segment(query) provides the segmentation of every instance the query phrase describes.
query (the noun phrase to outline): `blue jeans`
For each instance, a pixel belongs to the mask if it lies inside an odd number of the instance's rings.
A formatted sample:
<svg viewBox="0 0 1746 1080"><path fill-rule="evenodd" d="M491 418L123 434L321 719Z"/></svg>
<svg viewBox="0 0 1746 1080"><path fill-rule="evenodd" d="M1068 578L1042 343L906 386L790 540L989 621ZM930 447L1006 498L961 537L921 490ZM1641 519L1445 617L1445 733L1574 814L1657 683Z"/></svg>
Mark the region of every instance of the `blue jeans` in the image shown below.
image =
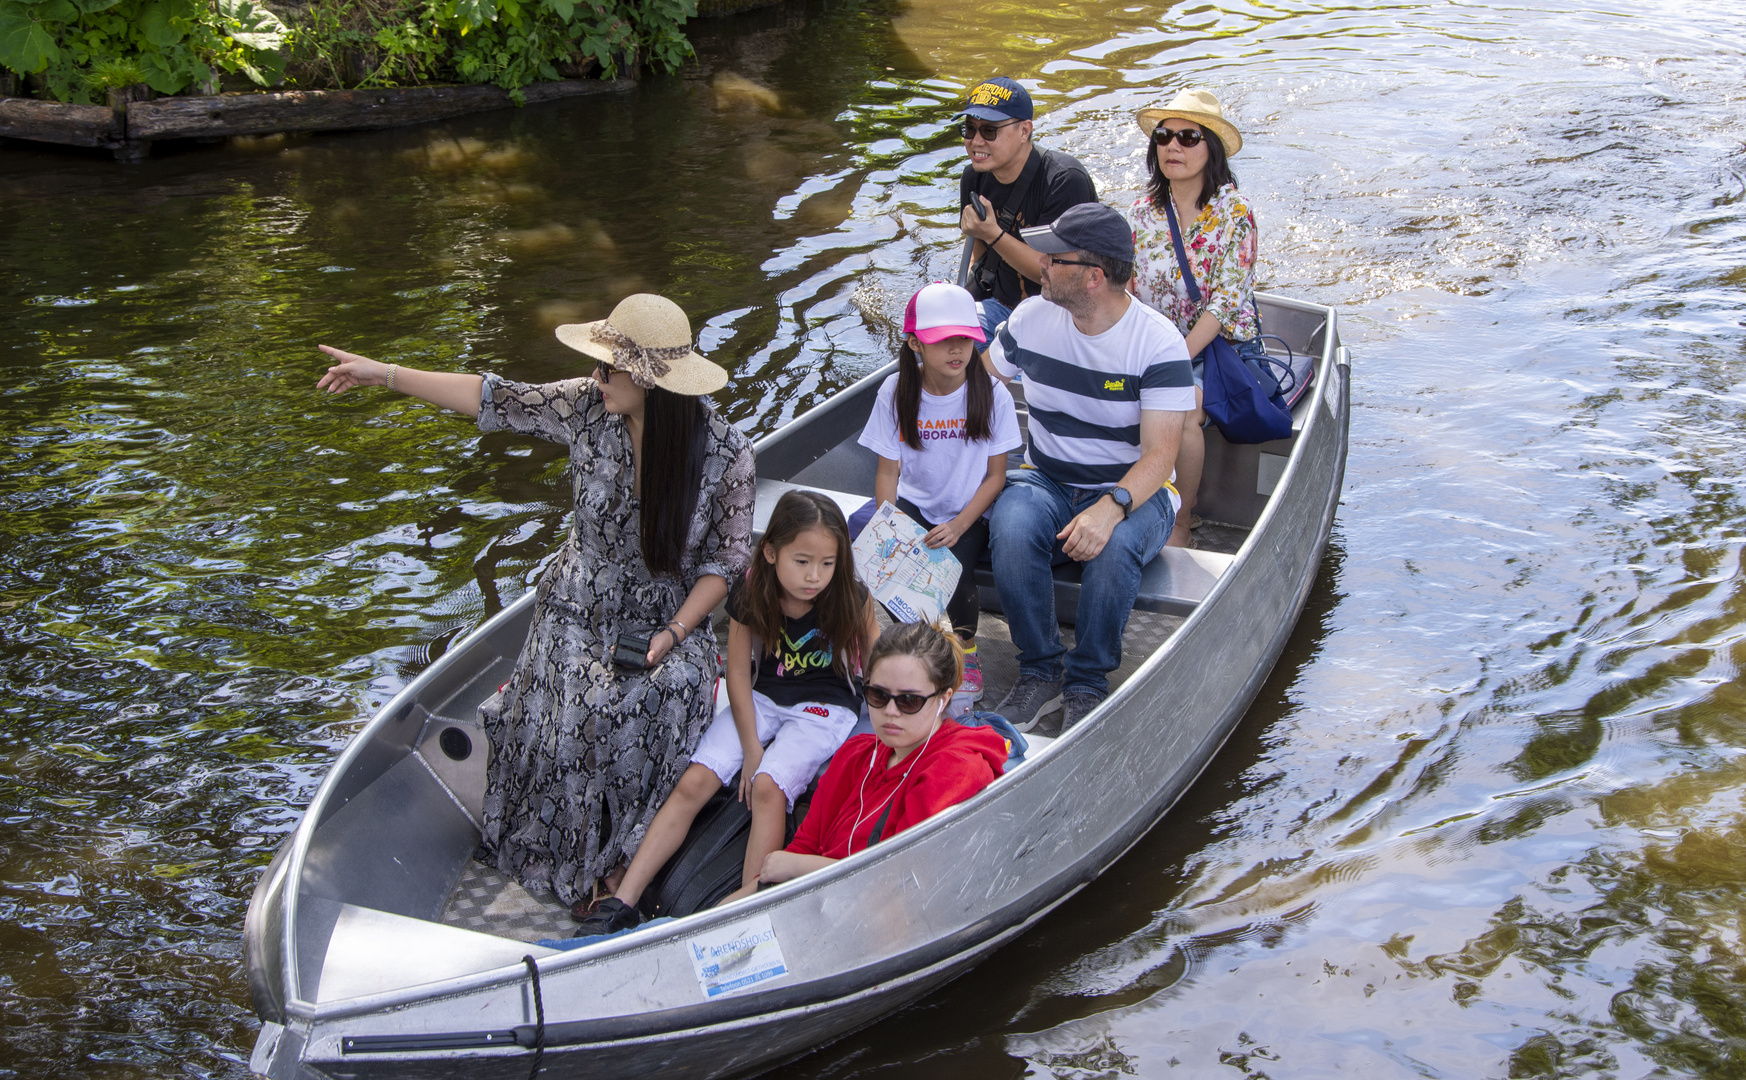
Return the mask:
<svg viewBox="0 0 1746 1080"><path fill-rule="evenodd" d="M998 329L1010 316L1012 309L991 298L976 302L980 323L988 342L992 342ZM986 351L986 342L981 347L982 351Z"/></svg>
<svg viewBox="0 0 1746 1080"><path fill-rule="evenodd" d="M1168 491L1161 490L1132 511L1128 519L1119 523L1100 555L1082 564L1074 650L1065 651L1057 621L1051 568L1069 561L1056 537L1072 519L1100 498L1103 492L1060 485L1033 468L1010 471L1007 486L993 507L990 524L990 552L1001 602L1019 658L1021 673L1051 681L1062 678L1065 690L1107 694L1107 673L1120 665L1123 633L1137 596L1144 566L1158 554L1174 523L1175 511Z"/></svg>

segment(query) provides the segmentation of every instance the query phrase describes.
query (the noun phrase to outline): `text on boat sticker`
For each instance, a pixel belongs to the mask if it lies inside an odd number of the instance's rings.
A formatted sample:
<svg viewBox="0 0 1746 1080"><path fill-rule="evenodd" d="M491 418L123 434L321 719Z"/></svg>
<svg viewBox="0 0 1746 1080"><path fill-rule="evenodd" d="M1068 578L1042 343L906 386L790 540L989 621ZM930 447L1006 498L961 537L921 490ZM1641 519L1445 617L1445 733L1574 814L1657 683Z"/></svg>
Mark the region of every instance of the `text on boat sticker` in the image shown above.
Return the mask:
<svg viewBox="0 0 1746 1080"><path fill-rule="evenodd" d="M787 973L785 961L768 915L759 915L685 940L700 987L708 999L742 991Z"/></svg>

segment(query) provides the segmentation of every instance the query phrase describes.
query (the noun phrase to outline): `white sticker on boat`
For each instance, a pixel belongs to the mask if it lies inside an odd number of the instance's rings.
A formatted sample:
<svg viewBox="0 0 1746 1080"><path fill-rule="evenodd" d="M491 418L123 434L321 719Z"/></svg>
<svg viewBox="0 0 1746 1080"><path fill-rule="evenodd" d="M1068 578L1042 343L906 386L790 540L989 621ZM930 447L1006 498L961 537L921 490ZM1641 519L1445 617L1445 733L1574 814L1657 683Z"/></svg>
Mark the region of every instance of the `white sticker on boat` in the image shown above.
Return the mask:
<svg viewBox="0 0 1746 1080"><path fill-rule="evenodd" d="M788 973L785 961L768 915L761 915L685 940L700 987L708 999L746 990Z"/></svg>

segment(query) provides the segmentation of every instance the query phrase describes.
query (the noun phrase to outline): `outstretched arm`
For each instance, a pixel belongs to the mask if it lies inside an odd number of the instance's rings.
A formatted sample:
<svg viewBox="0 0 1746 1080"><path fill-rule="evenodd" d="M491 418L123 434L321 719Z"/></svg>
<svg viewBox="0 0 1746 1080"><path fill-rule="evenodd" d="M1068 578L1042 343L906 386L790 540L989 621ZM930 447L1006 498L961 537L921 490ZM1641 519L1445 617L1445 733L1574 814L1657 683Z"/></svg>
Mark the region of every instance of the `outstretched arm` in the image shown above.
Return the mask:
<svg viewBox="0 0 1746 1080"><path fill-rule="evenodd" d="M399 365L392 365L321 344L319 349L336 361L318 381L317 387L337 395L358 386L387 386L392 368L394 390L471 417L477 417L480 410L482 378L473 374L423 371Z"/></svg>

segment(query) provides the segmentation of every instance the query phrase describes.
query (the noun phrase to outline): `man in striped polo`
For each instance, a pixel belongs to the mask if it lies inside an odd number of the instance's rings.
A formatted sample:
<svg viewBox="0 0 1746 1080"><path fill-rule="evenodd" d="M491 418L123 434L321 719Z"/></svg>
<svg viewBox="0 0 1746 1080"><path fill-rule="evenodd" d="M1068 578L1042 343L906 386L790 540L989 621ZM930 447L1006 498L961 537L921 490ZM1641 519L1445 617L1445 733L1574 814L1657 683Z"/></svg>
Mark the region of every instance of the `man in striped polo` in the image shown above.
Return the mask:
<svg viewBox="0 0 1746 1080"><path fill-rule="evenodd" d="M1020 659L1020 677L996 710L1024 731L1060 704L1063 731L1073 726L1108 695L1107 673L1119 666L1123 633L1138 592L1143 568L1163 547L1181 502L1171 483L1183 424L1196 405L1187 345L1170 320L1127 294L1134 258L1132 232L1120 213L1099 203L1075 205L1051 224L1023 230L1023 240L1042 254L1041 295L1021 301L990 344L985 358L994 374L1008 382L1022 371L1029 417L1026 468L1013 471L990 516L990 551L1001 601ZM1070 559L1082 563L1074 649L1065 650L1057 623L1051 567Z"/></svg>

